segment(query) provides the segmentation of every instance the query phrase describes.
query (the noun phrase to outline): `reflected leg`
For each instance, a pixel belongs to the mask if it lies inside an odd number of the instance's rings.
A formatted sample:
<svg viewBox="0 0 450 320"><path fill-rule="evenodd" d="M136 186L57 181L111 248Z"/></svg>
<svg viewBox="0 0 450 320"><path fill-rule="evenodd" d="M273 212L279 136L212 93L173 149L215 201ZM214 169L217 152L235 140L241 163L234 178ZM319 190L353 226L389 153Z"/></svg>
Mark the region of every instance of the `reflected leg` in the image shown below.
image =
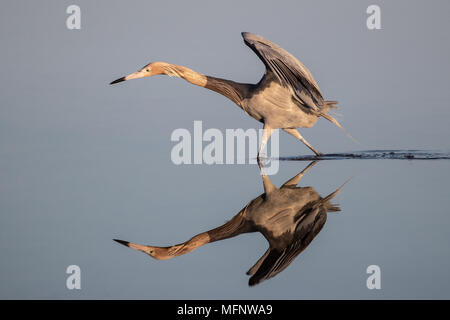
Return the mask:
<svg viewBox="0 0 450 320"><path fill-rule="evenodd" d="M292 186L296 186L307 171L313 167L318 161L319 160L315 160L308 164L309 165L305 168L298 174L289 180L285 182L282 186L282 187L291 185Z"/></svg>

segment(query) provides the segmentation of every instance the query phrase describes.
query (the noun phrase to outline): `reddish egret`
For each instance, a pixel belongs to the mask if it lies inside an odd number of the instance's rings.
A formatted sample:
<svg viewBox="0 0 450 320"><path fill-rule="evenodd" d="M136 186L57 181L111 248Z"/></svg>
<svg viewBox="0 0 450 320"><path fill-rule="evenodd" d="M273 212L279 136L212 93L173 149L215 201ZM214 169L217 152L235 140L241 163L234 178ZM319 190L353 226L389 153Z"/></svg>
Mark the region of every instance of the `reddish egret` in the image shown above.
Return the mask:
<svg viewBox="0 0 450 320"><path fill-rule="evenodd" d="M167 75L181 78L193 84L218 92L231 100L252 117L264 124L263 136L258 154L258 159L271 135L273 129L282 129L301 141L317 155L322 155L315 148L302 137L297 128L308 128L313 126L320 117L327 119L345 132L341 125L327 112L332 108L336 108L337 101L324 101L321 91L309 70L298 60L284 49L260 36L246 32L242 33L245 44L249 46L263 62L266 68L265 74L257 84L246 84L204 75L183 66L162 62L151 62L138 71L111 82L113 84L127 80L156 75Z"/></svg>
<svg viewBox="0 0 450 320"><path fill-rule="evenodd" d="M278 274L291 264L296 257L306 248L322 229L327 219L327 212L341 211L338 206L331 204L330 200L339 193L343 185L327 196L322 198L313 187L296 187L300 180L307 171L316 163L312 162L301 172L283 184L280 188L276 188L266 175L262 174L264 193L248 203L238 214L225 224L214 229L198 234L187 241L173 246L161 247L137 244L126 241L114 239L119 243L145 253L158 260L164 260L188 253L199 247L209 243L226 239L250 232L261 232L269 243L269 247L263 255L247 273L252 276L249 280L249 285L255 285Z"/></svg>

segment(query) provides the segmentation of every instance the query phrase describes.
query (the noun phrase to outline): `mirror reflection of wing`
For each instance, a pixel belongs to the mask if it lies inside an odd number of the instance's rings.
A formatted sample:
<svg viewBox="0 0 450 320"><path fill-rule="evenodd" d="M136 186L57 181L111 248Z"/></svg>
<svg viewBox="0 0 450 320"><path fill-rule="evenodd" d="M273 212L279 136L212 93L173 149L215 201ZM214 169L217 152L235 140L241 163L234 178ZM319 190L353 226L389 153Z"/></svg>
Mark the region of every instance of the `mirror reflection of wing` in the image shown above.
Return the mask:
<svg viewBox="0 0 450 320"><path fill-rule="evenodd" d="M323 198L317 193L313 187L296 187L303 175L318 162L314 161L307 166L304 170L284 183L280 188L276 188L263 173L262 178L265 192L248 203L239 213L226 223L214 229L198 234L187 241L173 246L163 247L136 244L121 240L114 240L133 249L141 251L159 260L164 260L188 253L203 245L233 237L243 233L256 232L261 232L270 245L265 253L246 274L251 275L249 286L255 285L278 274L291 264L296 257L306 248L322 229L327 219L327 213L340 211L339 207L330 202L340 191L347 181L336 190L327 196Z"/></svg>
<svg viewBox="0 0 450 320"><path fill-rule="evenodd" d="M340 191L347 181L331 194L323 198L311 187L296 187L300 180L307 171L318 162L311 163L301 172L286 182L280 189L272 188L266 190L264 205L259 205L254 209L255 214L250 213L253 207L249 204L248 215L254 222L258 231L262 233L269 242L269 247L265 253L247 273L252 276L249 280L249 285L252 286L273 277L288 267L299 254L306 248L322 229L327 219L327 213L340 211L339 207L330 202ZM268 178L263 175L263 181Z"/></svg>
<svg viewBox="0 0 450 320"><path fill-rule="evenodd" d="M249 285L255 285L263 281L273 277L282 271L291 264L296 257L306 248L322 229L327 219L327 209L332 209L329 211L339 211L339 208L328 203L329 207L317 201L311 207L308 205L303 212L299 212L298 216L294 217L297 223L293 232L289 231L280 236L269 239L270 247L260 260L251 268L247 274L252 276L249 280Z"/></svg>

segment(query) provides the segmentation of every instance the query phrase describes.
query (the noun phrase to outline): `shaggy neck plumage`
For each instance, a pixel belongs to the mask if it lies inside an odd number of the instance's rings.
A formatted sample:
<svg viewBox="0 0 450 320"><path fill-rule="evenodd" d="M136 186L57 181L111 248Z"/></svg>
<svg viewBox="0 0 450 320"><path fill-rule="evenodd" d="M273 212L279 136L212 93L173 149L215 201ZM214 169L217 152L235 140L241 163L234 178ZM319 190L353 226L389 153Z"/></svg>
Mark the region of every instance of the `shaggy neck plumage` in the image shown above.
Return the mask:
<svg viewBox="0 0 450 320"><path fill-rule="evenodd" d="M186 67L172 64L165 63L161 66L162 70L161 74L162 73L167 75L181 78L195 85L207 88L223 95L235 103L239 105L244 98L247 85L224 79L222 79L204 75Z"/></svg>

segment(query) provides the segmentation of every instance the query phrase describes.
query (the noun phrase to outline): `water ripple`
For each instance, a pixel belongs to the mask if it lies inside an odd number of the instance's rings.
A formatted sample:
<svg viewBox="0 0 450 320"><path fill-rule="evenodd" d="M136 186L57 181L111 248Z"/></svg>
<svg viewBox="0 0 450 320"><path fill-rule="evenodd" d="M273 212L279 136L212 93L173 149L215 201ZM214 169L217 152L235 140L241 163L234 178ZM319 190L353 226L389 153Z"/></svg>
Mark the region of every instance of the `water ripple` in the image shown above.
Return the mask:
<svg viewBox="0 0 450 320"><path fill-rule="evenodd" d="M280 157L279 160L290 161L300 161L323 160L332 160L355 159L383 159L406 160L450 160L450 153L448 152L421 150L362 150L364 151L359 151L344 153L335 153L325 154L319 157L314 155L297 156L289 157Z"/></svg>

